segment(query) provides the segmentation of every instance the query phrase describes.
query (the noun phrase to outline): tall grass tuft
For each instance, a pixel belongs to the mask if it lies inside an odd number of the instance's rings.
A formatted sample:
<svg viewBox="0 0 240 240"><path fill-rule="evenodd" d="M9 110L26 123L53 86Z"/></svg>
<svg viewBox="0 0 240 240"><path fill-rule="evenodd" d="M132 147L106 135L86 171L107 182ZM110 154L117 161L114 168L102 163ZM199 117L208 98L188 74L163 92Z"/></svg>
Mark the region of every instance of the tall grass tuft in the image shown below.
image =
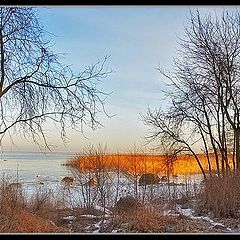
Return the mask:
<svg viewBox="0 0 240 240"><path fill-rule="evenodd" d="M201 191L199 195L199 201L196 212L200 214L211 212L213 213L215 217L231 217L236 218L240 217L240 175L232 172L227 175L222 177L213 176L203 181L203 185Z"/></svg>
<svg viewBox="0 0 240 240"><path fill-rule="evenodd" d="M23 190L20 182L12 182L8 179L3 177L0 183L0 233L40 233L42 232L47 233L68 232L68 228L60 227L53 223L54 217L57 211L57 206L52 204L51 197L49 194L42 195L44 194L37 192L30 200L26 194Z"/></svg>

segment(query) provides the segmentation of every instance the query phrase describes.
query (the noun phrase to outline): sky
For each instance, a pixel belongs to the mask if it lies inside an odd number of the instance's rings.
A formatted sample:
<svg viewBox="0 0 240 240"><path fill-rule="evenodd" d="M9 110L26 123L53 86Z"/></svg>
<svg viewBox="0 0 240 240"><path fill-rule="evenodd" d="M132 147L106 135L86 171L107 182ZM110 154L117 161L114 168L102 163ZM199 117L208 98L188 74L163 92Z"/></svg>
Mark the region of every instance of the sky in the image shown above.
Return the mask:
<svg viewBox="0 0 240 240"><path fill-rule="evenodd" d="M109 118L103 114L99 114L98 118L104 126L94 131L88 128L84 130L85 137L79 132L68 130L69 139L66 146L62 143L59 132L50 125L48 130L49 142L53 144L53 151L64 151L79 152L88 145L106 145L109 152L126 152L131 151L134 145L141 147L146 143L144 139L148 132L147 128L140 119L140 113L145 114L149 106L152 109L160 107L164 104L162 91L166 86L166 79L155 69L159 66L171 72L173 57L177 57L178 37L183 37L185 24L190 10L198 9L202 12L220 12L224 6L211 6L207 7L201 6L38 6L37 11L44 29L54 34L52 38L52 49L57 53L65 53L62 61L72 67L75 71L80 72L90 65L102 59L107 55L111 55L106 64L113 72L99 84L99 88L105 92L113 92L106 98L105 107L108 114L115 117ZM4 147L8 150L15 150L38 151L38 147L29 142L21 140L16 136L14 146L6 141Z"/></svg>

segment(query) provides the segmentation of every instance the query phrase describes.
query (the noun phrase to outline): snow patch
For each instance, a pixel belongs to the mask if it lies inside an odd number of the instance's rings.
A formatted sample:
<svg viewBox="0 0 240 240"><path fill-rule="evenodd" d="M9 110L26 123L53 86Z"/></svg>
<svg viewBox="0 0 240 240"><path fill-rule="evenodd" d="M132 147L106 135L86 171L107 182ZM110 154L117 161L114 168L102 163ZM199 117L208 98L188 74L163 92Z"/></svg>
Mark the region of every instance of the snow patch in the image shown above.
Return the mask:
<svg viewBox="0 0 240 240"><path fill-rule="evenodd" d="M193 213L194 213L193 209L187 208L189 209L182 209L178 204L178 212L183 215L187 217L190 217L191 219L198 220L203 220L210 223L213 227L219 227L226 228L227 231L232 231L231 228L226 227L224 224L217 222L216 222L207 216L194 216Z"/></svg>
<svg viewBox="0 0 240 240"><path fill-rule="evenodd" d="M179 208L180 212L179 210L180 214L181 214L188 217L193 217L193 210L189 208L185 209Z"/></svg>
<svg viewBox="0 0 240 240"><path fill-rule="evenodd" d="M100 220L100 221L96 223L91 225L86 228L85 229L93 233L100 233L101 226L105 223L106 220Z"/></svg>
<svg viewBox="0 0 240 240"><path fill-rule="evenodd" d="M99 210L108 214L112 214L112 213L109 209L105 208L102 207L97 205L96 207L95 205L95 209L98 210Z"/></svg>
<svg viewBox="0 0 240 240"><path fill-rule="evenodd" d="M64 220L70 220L71 221L76 219L76 217L71 215L69 216L63 217Z"/></svg>
<svg viewBox="0 0 240 240"><path fill-rule="evenodd" d="M88 214L83 214L85 215L80 215L80 217L84 217L93 219L96 218L101 218L101 216L99 216Z"/></svg>

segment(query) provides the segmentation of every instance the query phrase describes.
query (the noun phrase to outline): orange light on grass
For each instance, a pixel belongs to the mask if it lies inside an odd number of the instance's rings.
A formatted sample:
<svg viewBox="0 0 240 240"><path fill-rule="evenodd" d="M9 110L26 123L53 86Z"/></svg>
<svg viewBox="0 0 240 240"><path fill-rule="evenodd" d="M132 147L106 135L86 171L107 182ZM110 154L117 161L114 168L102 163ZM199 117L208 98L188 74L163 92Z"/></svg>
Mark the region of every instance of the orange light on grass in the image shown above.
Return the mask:
<svg viewBox="0 0 240 240"><path fill-rule="evenodd" d="M169 163L167 156L163 155L141 154L106 154L102 155L76 156L69 160L68 159L68 164L80 170L92 170L96 169L109 170L114 170L119 169L127 172L133 175L140 175L143 173L154 173L159 174L166 175L167 173L176 175L189 174L196 174L201 172L196 160L193 156L185 155L178 155L174 161ZM205 171L208 171L208 164L207 159L205 154L199 154L198 157ZM213 156L210 156L212 170L216 170L216 164Z"/></svg>

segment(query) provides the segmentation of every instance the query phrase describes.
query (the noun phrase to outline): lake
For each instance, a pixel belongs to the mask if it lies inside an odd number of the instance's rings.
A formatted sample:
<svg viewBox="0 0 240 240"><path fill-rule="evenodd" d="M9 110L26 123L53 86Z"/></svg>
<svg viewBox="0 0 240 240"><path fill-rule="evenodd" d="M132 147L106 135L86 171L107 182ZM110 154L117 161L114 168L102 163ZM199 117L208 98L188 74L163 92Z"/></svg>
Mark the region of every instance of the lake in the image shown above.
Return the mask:
<svg viewBox="0 0 240 240"><path fill-rule="evenodd" d="M37 179L45 181L60 181L63 177L67 175L71 175L71 172L65 166L60 165L67 162L65 161L69 159L75 154L73 153L60 152L56 153L52 152L50 153L32 152L2 152L0 155L0 174L1 178L3 177L12 179L14 181L19 180L19 181L27 183L35 182Z"/></svg>
<svg viewBox="0 0 240 240"><path fill-rule="evenodd" d="M73 176L72 172L67 167L63 165L69 159L75 155L75 153L67 153L63 152L59 153L48 153L46 154L38 152L4 152L0 154L0 175L1 179L9 180L12 182L21 182L23 189L27 194L30 197L40 190L49 190L58 194L63 191L63 194L68 193L70 200L68 201L72 204L73 198L76 204L83 204L85 197L83 196L84 191L88 191L87 189L83 190L82 186L75 185L70 189L64 189L61 180L65 176ZM156 185L147 187L138 186L138 195L149 195L162 196L174 193L179 195L183 192L190 190L190 188L194 188L194 184L198 183L202 180L202 176L198 174L199 175L180 175L174 180L177 185L169 185L165 183L161 183ZM134 195L135 186L131 178L127 177L122 173L117 177L116 172L112 172L112 174L108 174L108 180L104 186L107 195L105 196L109 199L109 203L120 197L127 195ZM96 188L90 188L95 199L100 193ZM81 182L87 181L88 174L86 177L82 176ZM188 190L185 185L181 185L181 183L188 183Z"/></svg>

